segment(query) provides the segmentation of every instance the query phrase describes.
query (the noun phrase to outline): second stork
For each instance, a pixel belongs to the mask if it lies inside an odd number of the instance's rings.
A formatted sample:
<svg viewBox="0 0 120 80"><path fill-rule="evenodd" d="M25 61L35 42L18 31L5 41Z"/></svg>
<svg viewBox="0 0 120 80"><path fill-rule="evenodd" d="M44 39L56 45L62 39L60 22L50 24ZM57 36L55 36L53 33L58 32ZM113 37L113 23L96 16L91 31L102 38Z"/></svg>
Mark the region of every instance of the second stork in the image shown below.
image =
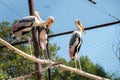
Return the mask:
<svg viewBox="0 0 120 80"><path fill-rule="evenodd" d="M81 20L77 20L76 19L75 24L78 29L72 33L72 34L69 44L69 53L71 60L74 60L75 62L75 66L77 69L77 59L79 64L81 70L82 70L80 62L80 58L78 61L78 53L82 44L82 32L84 32L86 34L84 29L80 21Z"/></svg>

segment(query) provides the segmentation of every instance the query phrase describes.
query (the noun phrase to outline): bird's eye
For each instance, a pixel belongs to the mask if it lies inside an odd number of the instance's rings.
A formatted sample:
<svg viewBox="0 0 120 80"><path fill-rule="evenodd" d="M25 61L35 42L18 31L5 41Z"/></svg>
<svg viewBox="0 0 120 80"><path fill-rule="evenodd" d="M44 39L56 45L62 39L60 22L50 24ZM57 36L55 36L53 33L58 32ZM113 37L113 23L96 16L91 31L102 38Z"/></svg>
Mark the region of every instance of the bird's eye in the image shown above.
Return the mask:
<svg viewBox="0 0 120 80"><path fill-rule="evenodd" d="M51 23L53 23L53 20L51 20Z"/></svg>
<svg viewBox="0 0 120 80"><path fill-rule="evenodd" d="M48 28L48 25L46 25L46 28Z"/></svg>

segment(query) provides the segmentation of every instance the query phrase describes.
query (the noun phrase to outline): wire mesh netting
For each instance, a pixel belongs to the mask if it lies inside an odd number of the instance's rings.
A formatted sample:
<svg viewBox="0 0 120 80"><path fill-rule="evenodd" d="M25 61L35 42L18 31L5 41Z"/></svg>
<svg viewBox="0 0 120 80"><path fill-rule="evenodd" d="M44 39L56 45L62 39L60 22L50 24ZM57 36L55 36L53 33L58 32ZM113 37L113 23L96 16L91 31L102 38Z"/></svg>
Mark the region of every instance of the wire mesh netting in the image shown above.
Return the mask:
<svg viewBox="0 0 120 80"><path fill-rule="evenodd" d="M95 29L87 31L86 30L86 35L83 34L82 36L83 38L83 43L80 50L79 54L79 58L82 54L82 56L88 56L91 61L95 64L98 64L102 66L105 70L107 72L110 74L114 74L113 73L117 75L118 77L120 74L120 59L119 61L120 54L119 50L120 46L119 41L120 43L120 30L119 25L116 25L112 26L103 28ZM56 37L53 37L50 42L53 43L57 43L57 47L58 45L60 48L61 49L57 52L57 56L58 55L68 60L69 61L70 61L69 52L69 43L71 35L72 34L67 34L65 35L60 36Z"/></svg>
<svg viewBox="0 0 120 80"><path fill-rule="evenodd" d="M111 0L108 2L96 1L97 5L96 4L97 7L92 6L88 5L90 3L86 1L88 0L75 0L77 1L67 0L58 1L52 0L35 0L35 10L38 10L40 13L41 18L44 20L46 20L48 16L52 15L55 19L55 21L51 28L51 31L53 31L53 33L61 33L67 31L73 30L77 29L74 26L74 20L77 19L81 19L82 22L84 26L88 26L105 23L117 20L119 20L119 1L117 0ZM79 57L82 56L88 56L88 57L94 64L98 64L104 68L105 72L106 72L111 75L116 75L114 76L120 77L120 24L115 25L109 26L107 27L88 30L86 31L86 35L82 34L82 38L83 42L79 52ZM20 19L24 17L29 15L29 11L28 4L27 0L22 0L19 2L16 0L10 1L6 0L2 1L2 0L0 2L0 11L1 9L0 17L0 21L8 21L12 24L16 19ZM71 35L72 34L66 34L64 35L53 37L50 39L50 43L54 44L54 43L61 49L56 52L56 55L65 59L69 62L70 61L69 52L69 43ZM35 65L30 67L31 70L29 71L26 67L26 72L19 74L21 77L21 75L29 73L34 70ZM26 52L29 49L29 44L27 45L25 44L28 48L26 49L22 46ZM29 62L30 64L23 63L23 64L28 66L29 67L32 62ZM18 65L17 66L21 65L22 61L20 61ZM25 68L20 68L19 72ZM9 70L11 68L9 67L5 68ZM21 60L25 60L23 58L19 58ZM11 59L13 57L13 56L8 57ZM15 76L17 75L13 76L10 77L16 77L19 75ZM15 53L11 53L10 55L13 54ZM2 59L0 59L1 60L0 62L2 62ZM0 70L2 69L0 66ZM18 58L18 56L17 57L16 61ZM30 51L27 52L30 53ZM7 54L3 55L6 56L6 55ZM11 62L13 61L11 60L10 60ZM15 62L14 59L13 62ZM1 33L1 29L0 31Z"/></svg>
<svg viewBox="0 0 120 80"><path fill-rule="evenodd" d="M119 68L120 70L119 64L120 66L119 58L120 54L119 53L119 48L120 34L119 29L120 31L119 25L117 25L113 26L104 28L95 29L87 31L87 34L85 35L83 35L83 43L80 50L79 54L79 58L81 55L85 56L87 55L93 63L96 63L102 66L105 70L107 72L111 74L112 73L116 73L114 74L120 75L120 71ZM52 41L50 42L57 43L58 46L60 46L60 49L57 54L58 55L68 60L68 61L70 60L69 55L69 42L71 34L67 35L56 37L51 40Z"/></svg>

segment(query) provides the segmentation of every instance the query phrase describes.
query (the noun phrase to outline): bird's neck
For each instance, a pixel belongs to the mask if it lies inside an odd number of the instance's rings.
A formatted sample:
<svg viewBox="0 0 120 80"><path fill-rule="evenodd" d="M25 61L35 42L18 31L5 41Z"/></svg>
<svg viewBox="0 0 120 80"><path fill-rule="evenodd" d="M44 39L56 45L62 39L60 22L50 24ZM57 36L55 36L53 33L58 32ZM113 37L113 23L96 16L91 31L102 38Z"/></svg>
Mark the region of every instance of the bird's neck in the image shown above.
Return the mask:
<svg viewBox="0 0 120 80"><path fill-rule="evenodd" d="M82 30L81 29L77 29L77 31L82 32Z"/></svg>

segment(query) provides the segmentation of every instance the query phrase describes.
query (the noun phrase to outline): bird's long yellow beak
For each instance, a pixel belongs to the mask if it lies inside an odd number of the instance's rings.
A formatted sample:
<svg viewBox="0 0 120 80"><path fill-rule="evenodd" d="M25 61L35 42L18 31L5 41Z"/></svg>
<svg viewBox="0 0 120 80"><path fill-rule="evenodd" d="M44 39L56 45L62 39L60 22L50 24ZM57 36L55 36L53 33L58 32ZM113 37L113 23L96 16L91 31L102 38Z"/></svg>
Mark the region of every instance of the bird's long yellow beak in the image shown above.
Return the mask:
<svg viewBox="0 0 120 80"><path fill-rule="evenodd" d="M86 32L83 26L81 26L83 32L86 36Z"/></svg>
<svg viewBox="0 0 120 80"><path fill-rule="evenodd" d="M86 32L83 26L80 21L81 20L76 20L75 23L78 28L78 29L82 30L82 33L83 31L86 36Z"/></svg>
<svg viewBox="0 0 120 80"><path fill-rule="evenodd" d="M82 30L82 31L86 36L86 32L83 26L82 25L81 23L79 26Z"/></svg>
<svg viewBox="0 0 120 80"><path fill-rule="evenodd" d="M48 25L47 29L50 29L51 26L54 22L54 17L51 16L50 15L46 21L47 26Z"/></svg>

